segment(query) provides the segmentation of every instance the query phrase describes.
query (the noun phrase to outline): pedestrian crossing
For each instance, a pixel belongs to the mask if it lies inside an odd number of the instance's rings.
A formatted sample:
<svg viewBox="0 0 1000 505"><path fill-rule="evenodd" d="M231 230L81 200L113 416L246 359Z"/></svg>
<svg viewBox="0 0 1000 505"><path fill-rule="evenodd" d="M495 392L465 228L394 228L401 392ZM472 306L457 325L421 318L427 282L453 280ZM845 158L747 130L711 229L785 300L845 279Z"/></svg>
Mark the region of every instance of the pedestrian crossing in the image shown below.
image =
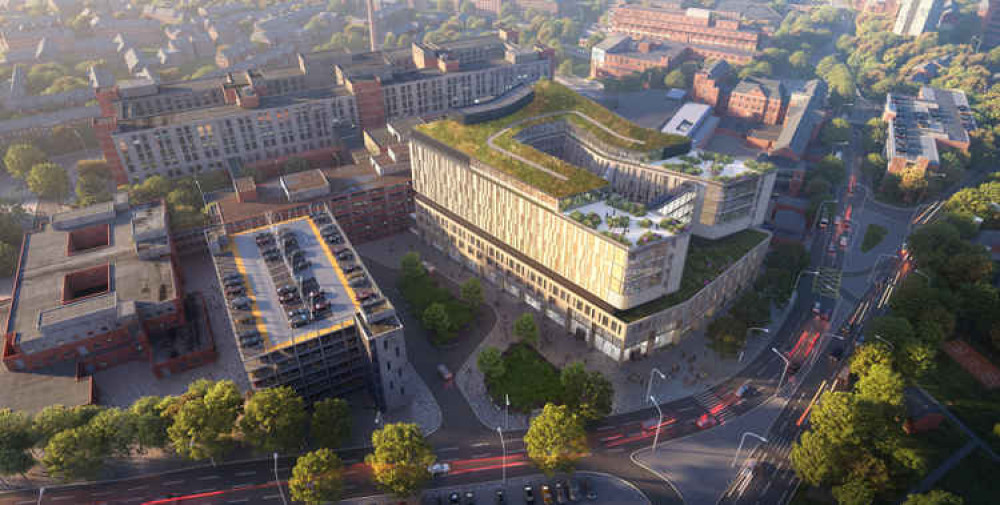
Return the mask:
<svg viewBox="0 0 1000 505"><path fill-rule="evenodd" d="M734 394L726 395L727 399L718 396L715 391L709 389L695 395L696 402L710 414L715 417L719 424L723 424L731 418L738 416L730 407L737 400ZM728 400L728 396L734 397Z"/></svg>

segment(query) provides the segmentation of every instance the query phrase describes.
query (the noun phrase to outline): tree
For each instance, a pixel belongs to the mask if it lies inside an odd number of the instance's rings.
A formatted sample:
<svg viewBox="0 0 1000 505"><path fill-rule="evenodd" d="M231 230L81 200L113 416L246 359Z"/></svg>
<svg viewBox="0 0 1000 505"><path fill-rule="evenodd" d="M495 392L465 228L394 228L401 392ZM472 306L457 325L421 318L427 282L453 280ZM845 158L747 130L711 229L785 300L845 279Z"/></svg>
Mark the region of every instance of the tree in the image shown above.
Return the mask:
<svg viewBox="0 0 1000 505"><path fill-rule="evenodd" d="M859 399L867 401L895 406L902 406L904 385L903 377L893 370L889 364L879 363L871 366L866 374L861 376L855 386L856 393Z"/></svg>
<svg viewBox="0 0 1000 505"><path fill-rule="evenodd" d="M351 427L351 415L348 402L341 398L327 398L313 404L313 410L310 433L314 441L323 448L338 448L349 438Z"/></svg>
<svg viewBox="0 0 1000 505"><path fill-rule="evenodd" d="M686 77L680 69L674 69L666 74L664 81L664 85L668 88L676 88L687 89L687 81Z"/></svg>
<svg viewBox="0 0 1000 505"><path fill-rule="evenodd" d="M850 369L853 374L860 377L868 374L871 367L877 364L883 364L891 366L893 361L892 354L887 345L880 342L869 342L857 347L851 359Z"/></svg>
<svg viewBox="0 0 1000 505"><path fill-rule="evenodd" d="M869 505L874 502L875 494L875 490L866 480L860 479L851 479L841 485L832 488L832 493L839 505Z"/></svg>
<svg viewBox="0 0 1000 505"><path fill-rule="evenodd" d="M584 423L595 421L611 414L613 395L613 387L610 381L599 372L595 371L588 373L581 362L575 362L563 368L560 375L560 380L563 390L563 403L571 409Z"/></svg>
<svg viewBox="0 0 1000 505"><path fill-rule="evenodd" d="M484 376L487 382L498 380L505 374L505 364L500 350L492 346L488 346L481 351L477 357L477 367Z"/></svg>
<svg viewBox="0 0 1000 505"><path fill-rule="evenodd" d="M69 179L65 169L56 164L47 162L37 164L32 167L26 179L29 189L40 197L57 201L63 201L67 196L69 192Z"/></svg>
<svg viewBox="0 0 1000 505"><path fill-rule="evenodd" d="M770 302L756 291L752 290L748 290L736 300L730 310L730 315L744 322L747 326L760 327L767 325L770 319Z"/></svg>
<svg viewBox="0 0 1000 505"><path fill-rule="evenodd" d="M426 271L420 259L419 253L415 252L410 252L403 255L401 259L401 265L402 275L404 280L414 280L422 277L426 275Z"/></svg>
<svg viewBox="0 0 1000 505"><path fill-rule="evenodd" d="M88 406L66 407L62 405L50 405L34 416L33 423L33 428L38 438L38 444L44 446L57 433L86 425L100 410L97 406Z"/></svg>
<svg viewBox="0 0 1000 505"><path fill-rule="evenodd" d="M343 485L342 478L342 464L339 458L332 450L324 448L303 455L298 458L292 472L292 477L288 482L291 498L296 501L304 502L310 505L316 505L328 502L336 502L340 500Z"/></svg>
<svg viewBox="0 0 1000 505"><path fill-rule="evenodd" d="M167 429L172 421L164 414L163 403L163 398L154 396L146 396L140 398L133 403L129 409L133 417L136 441L140 451L149 448L164 448L168 442Z"/></svg>
<svg viewBox="0 0 1000 505"><path fill-rule="evenodd" d="M280 386L257 391L245 402L243 414L237 425L245 440L251 444L259 451L264 453L293 451L303 444L306 415L304 401L290 386Z"/></svg>
<svg viewBox="0 0 1000 505"><path fill-rule="evenodd" d="M461 284L460 289L460 297L465 304L474 310L476 310L480 307L484 300L484 295L482 285L478 278L471 278Z"/></svg>
<svg viewBox="0 0 1000 505"><path fill-rule="evenodd" d="M710 341L708 346L722 356L735 356L743 347L745 343L747 328L747 323L728 315L717 318L712 321L707 328L707 335Z"/></svg>
<svg viewBox="0 0 1000 505"><path fill-rule="evenodd" d="M788 58L789 65L797 72L801 75L808 75L808 72L810 60L810 55L808 52L799 50L792 53Z"/></svg>
<svg viewBox="0 0 1000 505"><path fill-rule="evenodd" d="M964 505L964 500L960 497L941 490L933 490L923 494L913 494L909 495L903 505Z"/></svg>
<svg viewBox="0 0 1000 505"><path fill-rule="evenodd" d="M452 322L449 315L446 306L438 301L429 305L424 311L422 317L422 322L427 329L433 332L440 337L448 336L452 330Z"/></svg>
<svg viewBox="0 0 1000 505"><path fill-rule="evenodd" d="M558 406L548 402L540 415L532 419L524 440L528 457L542 470L550 476L557 470L567 471L571 470L575 461L588 451L586 435L582 421L567 405Z"/></svg>
<svg viewBox="0 0 1000 505"><path fill-rule="evenodd" d="M168 428L168 434L174 449L178 454L193 459L212 459L222 456L228 449L232 441L232 432L244 401L234 382L226 380L215 382L203 379L190 384L188 391L182 398L177 406L173 424Z"/></svg>
<svg viewBox="0 0 1000 505"><path fill-rule="evenodd" d="M847 120L840 117L835 117L824 126L821 132L821 140L825 145L830 146L839 143L847 142L849 140L851 127Z"/></svg>
<svg viewBox="0 0 1000 505"><path fill-rule="evenodd" d="M798 478L812 486L819 486L832 480L841 470L838 464L839 458L834 457L837 447L827 438L815 430L810 430L803 433L799 440L793 444L789 457Z"/></svg>
<svg viewBox="0 0 1000 505"><path fill-rule="evenodd" d="M77 178L75 191L77 196L77 203L81 205L88 205L111 200L111 177L110 170L106 162L102 160L82 160L77 163Z"/></svg>
<svg viewBox="0 0 1000 505"><path fill-rule="evenodd" d="M557 74L567 76L573 75L573 63L571 59L567 58L558 64L557 70Z"/></svg>
<svg viewBox="0 0 1000 505"><path fill-rule="evenodd" d="M0 277L7 277L12 276L16 268L19 257L19 252L17 248L5 242L0 242Z"/></svg>
<svg viewBox="0 0 1000 505"><path fill-rule="evenodd" d="M33 145L29 144L14 144L8 148L4 157L4 164L9 174L15 178L24 179L27 177L32 167L47 161L47 157L43 152Z"/></svg>
<svg viewBox="0 0 1000 505"><path fill-rule="evenodd" d="M422 487L430 477L428 468L436 459L435 455L416 424L408 423L392 423L372 433L373 452L366 457L366 462L372 469L376 483L384 490L400 497L412 495Z"/></svg>
<svg viewBox="0 0 1000 505"><path fill-rule="evenodd" d="M0 475L25 474L35 463L34 459L30 453L30 449L35 443L36 437L31 418L22 412L17 412L7 408L0 410Z"/></svg>
<svg viewBox="0 0 1000 505"><path fill-rule="evenodd" d="M49 473L63 480L86 479L92 479L96 477L102 468L104 460L111 455L108 445L104 443L99 432L91 426L87 425L58 432L48 441L41 461Z"/></svg>
<svg viewBox="0 0 1000 505"><path fill-rule="evenodd" d="M514 321L513 333L520 341L533 346L537 346L539 337L539 330L532 313L524 313Z"/></svg>

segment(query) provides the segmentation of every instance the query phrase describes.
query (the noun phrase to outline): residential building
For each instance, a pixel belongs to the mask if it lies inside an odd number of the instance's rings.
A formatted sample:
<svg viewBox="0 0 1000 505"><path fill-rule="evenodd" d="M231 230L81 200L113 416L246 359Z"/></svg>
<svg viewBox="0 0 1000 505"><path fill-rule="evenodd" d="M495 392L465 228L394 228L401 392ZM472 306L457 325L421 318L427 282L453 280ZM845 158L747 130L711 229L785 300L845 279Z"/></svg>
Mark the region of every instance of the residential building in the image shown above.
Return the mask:
<svg viewBox="0 0 1000 505"><path fill-rule="evenodd" d="M887 95L882 118L888 123L887 130L886 153L889 173L899 174L914 168L925 174L940 166L940 149L950 148L968 152L970 141L969 133L977 128L967 97L963 91L923 86L915 97L893 93Z"/></svg>
<svg viewBox="0 0 1000 505"><path fill-rule="evenodd" d="M293 155L311 159L344 160L351 147L349 138L359 138L359 130L383 127L387 121L410 117L433 117L488 97L499 95L521 83L529 83L552 75L554 53L547 48L523 48L493 35L433 44L416 44L407 49L361 53L330 52L298 55L298 66L261 71L252 69L216 78L162 84L148 79L127 81L96 89L103 116L95 124L102 150L120 182L138 182L154 174L176 176L225 168L230 160L250 164L286 159Z"/></svg>
<svg viewBox="0 0 1000 505"><path fill-rule="evenodd" d="M524 118L530 124L512 131L513 120L483 113L492 103L478 104L470 115L459 109L449 122L437 121L415 127L410 143L418 232L427 242L563 326L565 330L618 362L636 358L679 340L698 328L753 281L766 251L770 234L753 229L764 220L775 174L764 164L689 150L689 139L640 128L551 81L540 81L528 99L512 102L524 106L531 103L538 115ZM688 261L702 262L723 244L731 249L726 260L702 271L710 275L685 273ZM482 146L470 139L494 131L501 136L510 135L509 142ZM531 159L508 151L513 142L537 148ZM511 102L501 97L495 101L497 109L510 113Z"/></svg>
<svg viewBox="0 0 1000 505"><path fill-rule="evenodd" d="M664 8L650 7L634 4L624 4L613 8L609 21L611 32L628 35L639 38L652 38L665 40L696 47L720 47L753 54L758 48L760 35L757 30L746 28L740 19L720 12L698 8L690 8L684 9L668 7Z"/></svg>
<svg viewBox="0 0 1000 505"><path fill-rule="evenodd" d="M1000 42L1000 1L996 0L984 0L980 2L978 13L982 22L982 47L987 49L997 46Z"/></svg>
<svg viewBox="0 0 1000 505"><path fill-rule="evenodd" d="M381 292L336 221L322 205L305 205L271 217L267 226L236 233L219 232L212 239L213 259L217 268L221 290L227 275L238 273L247 289L244 295L230 296L226 306L242 362L252 388L256 390L288 385L309 402L366 388L371 392L380 410L392 409L408 403L412 369L408 365L403 327L391 303ZM294 273L286 257L273 261L266 260L255 237L269 233L277 241L284 241L278 236L294 236L308 265L304 271Z"/></svg>
<svg viewBox="0 0 1000 505"><path fill-rule="evenodd" d="M168 232L169 219L163 202L129 206L127 194L117 194L114 201L55 214L45 228L26 234L15 276L12 306L4 328L3 364L9 371L41 373L70 364L86 375L128 360L147 359L157 376L173 373L216 359L213 338L205 325L188 326L191 320L207 318L207 311L194 299L182 297L182 285L175 262L173 245Z"/></svg>
<svg viewBox="0 0 1000 505"><path fill-rule="evenodd" d="M642 41L635 41L627 36L620 35L611 37L594 46L592 53L591 77L622 77L656 68L669 69L673 64L687 55L687 51L684 47L664 42Z"/></svg>
<svg viewBox="0 0 1000 505"><path fill-rule="evenodd" d="M726 109L726 100L728 96L725 89L725 79L729 76L731 68L724 60L717 60L695 73L693 80L692 92L693 98L699 101L718 108L722 110Z"/></svg>
<svg viewBox="0 0 1000 505"><path fill-rule="evenodd" d="M893 33L902 36L918 36L926 32L936 31L943 25L948 23L953 15L953 7L950 0L901 0L893 27Z"/></svg>
<svg viewBox="0 0 1000 505"><path fill-rule="evenodd" d="M778 124L783 117L786 104L787 93L780 80L757 77L749 77L742 80L730 91L726 107L728 115L770 125Z"/></svg>

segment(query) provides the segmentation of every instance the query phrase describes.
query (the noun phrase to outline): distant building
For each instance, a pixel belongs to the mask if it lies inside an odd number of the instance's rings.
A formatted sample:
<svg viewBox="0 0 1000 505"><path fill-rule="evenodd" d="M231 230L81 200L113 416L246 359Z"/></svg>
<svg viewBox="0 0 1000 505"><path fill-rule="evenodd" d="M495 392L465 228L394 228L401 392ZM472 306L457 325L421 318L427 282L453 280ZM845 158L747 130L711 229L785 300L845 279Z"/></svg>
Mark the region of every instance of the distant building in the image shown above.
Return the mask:
<svg viewBox="0 0 1000 505"><path fill-rule="evenodd" d="M986 49L994 47L1000 44L1000 0L981 0L978 12L982 22L982 47Z"/></svg>
<svg viewBox="0 0 1000 505"><path fill-rule="evenodd" d="M627 36L620 35L610 37L592 48L592 60L591 77L615 77L619 78L651 69L659 68L668 69L677 61L684 58L687 53L684 47L663 42L645 41L635 41Z"/></svg>
<svg viewBox="0 0 1000 505"><path fill-rule="evenodd" d="M898 174L913 168L925 173L936 169L940 164L939 148L953 148L967 152L970 145L969 133L977 127L965 93L960 90L944 89L923 86L916 97L891 93L887 95L882 118L888 123L886 149L889 173Z"/></svg>
<svg viewBox="0 0 1000 505"><path fill-rule="evenodd" d="M953 14L953 7L950 0L902 0L893 27L893 33L902 36L918 36L926 32L936 31L941 27L949 22Z"/></svg>
<svg viewBox="0 0 1000 505"><path fill-rule="evenodd" d="M720 47L752 54L758 49L760 34L757 30L744 27L738 15L697 8L688 9L647 7L635 4L624 4L613 8L609 20L610 29L612 33L624 34L639 38L652 38L665 40L693 47Z"/></svg>

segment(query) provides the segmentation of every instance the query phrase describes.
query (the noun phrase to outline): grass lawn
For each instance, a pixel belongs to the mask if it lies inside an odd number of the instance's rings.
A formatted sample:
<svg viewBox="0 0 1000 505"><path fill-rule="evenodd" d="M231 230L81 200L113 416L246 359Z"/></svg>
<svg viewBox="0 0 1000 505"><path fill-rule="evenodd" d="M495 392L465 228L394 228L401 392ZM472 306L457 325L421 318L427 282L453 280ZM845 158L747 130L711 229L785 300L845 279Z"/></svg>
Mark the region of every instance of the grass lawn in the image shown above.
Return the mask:
<svg viewBox="0 0 1000 505"><path fill-rule="evenodd" d="M496 404L503 404L504 394L509 395L511 406L514 410L525 412L544 406L548 402L558 402L562 392L559 370L528 345L523 343L515 343L503 355L506 371L500 379L488 382L487 387Z"/></svg>
<svg viewBox="0 0 1000 505"><path fill-rule="evenodd" d="M1000 390L989 391L946 354L942 352L938 356L936 370L918 382L922 386L984 440L989 443L995 451L1000 451L1000 439L992 434L994 424L1000 421Z"/></svg>
<svg viewBox="0 0 1000 505"><path fill-rule="evenodd" d="M427 307L434 303L440 303L444 305L452 325L452 331L445 335L439 335L432 331L432 342L436 345L447 344L456 338L458 332L472 321L475 317L473 310L459 300L446 288L439 286L437 280L428 275L424 275L420 278L409 282L401 280L400 284L401 292L415 311L416 316L420 318Z"/></svg>
<svg viewBox="0 0 1000 505"><path fill-rule="evenodd" d="M997 481L997 463L991 460L982 449L978 449L970 454L940 480L935 486L964 498L965 505L996 505L1000 492L1000 485Z"/></svg>
<svg viewBox="0 0 1000 505"><path fill-rule="evenodd" d="M882 242L887 233L887 229L885 227L875 224L870 224L866 229L861 246L862 252L867 252Z"/></svg>

